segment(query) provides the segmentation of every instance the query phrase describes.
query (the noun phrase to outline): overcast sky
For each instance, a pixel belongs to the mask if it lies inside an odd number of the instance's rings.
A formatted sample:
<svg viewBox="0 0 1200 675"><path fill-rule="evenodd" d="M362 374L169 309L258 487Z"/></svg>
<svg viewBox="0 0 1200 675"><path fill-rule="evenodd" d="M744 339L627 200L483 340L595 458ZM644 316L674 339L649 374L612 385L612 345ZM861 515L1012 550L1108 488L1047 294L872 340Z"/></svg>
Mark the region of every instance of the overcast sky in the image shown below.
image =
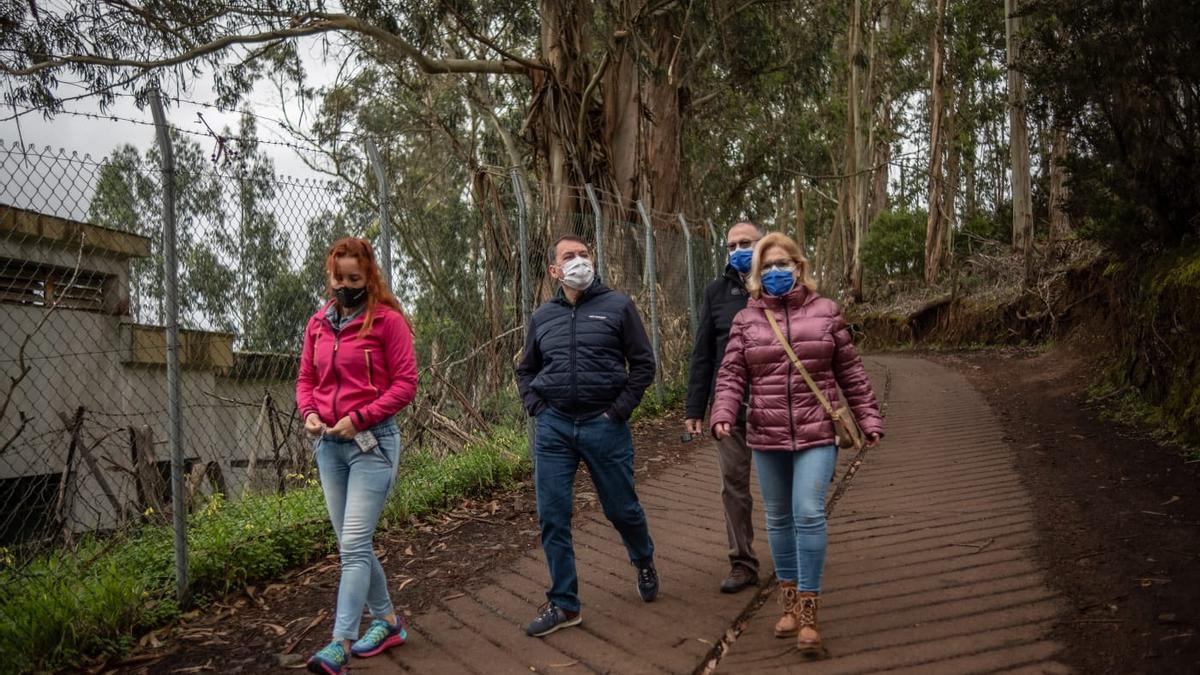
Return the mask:
<svg viewBox="0 0 1200 675"><path fill-rule="evenodd" d="M0 201L21 202L21 191L12 183L29 181L29 177L21 175L22 168L8 158L10 146L21 141L40 150L44 147L91 156L95 161L104 158L119 145L130 143L143 152L155 142L154 128L132 122L95 119L63 113L47 120L38 112L30 112L15 120L0 122L0 181L5 187L0 193ZM186 130L207 132L197 116L198 111L212 129L219 132L226 126L237 132L239 114L181 102L169 103L167 114L169 123ZM109 115L152 123L150 108L139 110L132 97L122 96L106 111L102 112L94 99L83 99L63 104L67 111ZM325 63L318 39L308 39L300 48L309 74L309 86L320 87L331 84L336 74L335 62ZM307 168L294 149L265 144L260 149L274 160L277 173L302 178L325 178ZM245 104L254 113L266 118L283 119L285 103L271 84L262 82L251 94ZM167 91L167 95L210 104L216 101L209 78L202 78L192 83L187 91ZM294 142L279 126L261 117L258 121L259 139ZM62 86L59 94L65 97L77 95L83 91L72 86ZM207 153L215 147L215 141L193 136ZM10 107L0 112L0 117L10 117L14 110ZM36 203L15 203L19 206L38 208ZM292 103L293 122L296 108Z"/></svg>

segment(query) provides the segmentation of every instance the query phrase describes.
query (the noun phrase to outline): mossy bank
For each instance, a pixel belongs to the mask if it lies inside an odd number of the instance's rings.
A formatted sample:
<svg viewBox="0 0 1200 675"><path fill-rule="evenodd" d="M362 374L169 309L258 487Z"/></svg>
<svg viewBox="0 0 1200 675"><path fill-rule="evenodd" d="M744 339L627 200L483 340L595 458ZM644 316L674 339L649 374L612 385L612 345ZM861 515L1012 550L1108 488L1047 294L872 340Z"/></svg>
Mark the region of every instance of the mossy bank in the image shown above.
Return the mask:
<svg viewBox="0 0 1200 675"><path fill-rule="evenodd" d="M951 291L887 311L867 306L848 312L866 349L882 350L912 348L967 348L982 345L1032 345L1065 340L1099 359L1096 396L1120 405L1121 414L1149 424L1164 438L1172 438L1193 447L1200 445L1200 245L1192 245L1156 255L1123 260L1107 256L1089 257L1065 266L1051 280L1027 292L1018 284L985 292Z"/></svg>

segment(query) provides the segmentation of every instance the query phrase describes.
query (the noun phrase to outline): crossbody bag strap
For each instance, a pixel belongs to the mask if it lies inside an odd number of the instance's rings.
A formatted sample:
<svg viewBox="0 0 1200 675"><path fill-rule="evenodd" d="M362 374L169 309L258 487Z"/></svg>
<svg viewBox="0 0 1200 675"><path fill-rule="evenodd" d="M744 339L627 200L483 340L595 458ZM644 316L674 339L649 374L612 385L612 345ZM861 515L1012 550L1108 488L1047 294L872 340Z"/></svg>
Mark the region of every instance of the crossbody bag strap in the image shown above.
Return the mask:
<svg viewBox="0 0 1200 675"><path fill-rule="evenodd" d="M770 308L764 308L763 311L778 341L782 346L793 364L802 376L828 414L833 417L835 413L830 401L826 398L799 359L784 336Z"/></svg>

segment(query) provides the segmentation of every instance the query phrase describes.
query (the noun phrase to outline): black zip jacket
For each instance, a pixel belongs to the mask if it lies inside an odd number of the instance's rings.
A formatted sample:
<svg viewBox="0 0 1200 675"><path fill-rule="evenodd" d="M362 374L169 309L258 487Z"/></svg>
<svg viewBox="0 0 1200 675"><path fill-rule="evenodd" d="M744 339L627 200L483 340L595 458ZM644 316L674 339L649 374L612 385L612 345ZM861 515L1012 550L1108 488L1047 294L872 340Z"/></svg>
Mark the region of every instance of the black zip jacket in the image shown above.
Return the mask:
<svg viewBox="0 0 1200 675"><path fill-rule="evenodd" d="M723 276L709 283L706 287L690 363L685 413L686 419L703 419L712 397L719 365L724 355L732 322L736 314L746 306L749 297L739 272L731 266L727 265ZM739 420L744 420L745 408L744 403L739 412Z"/></svg>
<svg viewBox="0 0 1200 675"><path fill-rule="evenodd" d="M583 419L605 413L618 420L627 420L653 380L656 366L651 345L634 302L628 296L606 287L597 280L578 299L575 306L568 302L561 287L553 299L541 305L531 317L522 357L516 368L517 383L526 412L534 417L548 405L568 416Z"/></svg>

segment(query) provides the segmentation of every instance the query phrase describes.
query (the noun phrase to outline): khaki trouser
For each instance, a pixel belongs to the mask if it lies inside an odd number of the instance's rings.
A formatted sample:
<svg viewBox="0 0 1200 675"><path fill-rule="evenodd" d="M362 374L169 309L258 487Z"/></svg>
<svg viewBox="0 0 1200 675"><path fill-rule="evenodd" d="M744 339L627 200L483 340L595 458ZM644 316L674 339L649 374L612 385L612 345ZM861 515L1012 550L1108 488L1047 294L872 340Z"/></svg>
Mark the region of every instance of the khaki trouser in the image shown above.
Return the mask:
<svg viewBox="0 0 1200 675"><path fill-rule="evenodd" d="M759 567L758 560L753 551L753 501L750 489L752 454L746 443L746 429L744 425L732 425L730 434L726 439L717 441L718 457L722 478L722 488L721 493L729 543L729 555L731 566L739 565L757 574Z"/></svg>

